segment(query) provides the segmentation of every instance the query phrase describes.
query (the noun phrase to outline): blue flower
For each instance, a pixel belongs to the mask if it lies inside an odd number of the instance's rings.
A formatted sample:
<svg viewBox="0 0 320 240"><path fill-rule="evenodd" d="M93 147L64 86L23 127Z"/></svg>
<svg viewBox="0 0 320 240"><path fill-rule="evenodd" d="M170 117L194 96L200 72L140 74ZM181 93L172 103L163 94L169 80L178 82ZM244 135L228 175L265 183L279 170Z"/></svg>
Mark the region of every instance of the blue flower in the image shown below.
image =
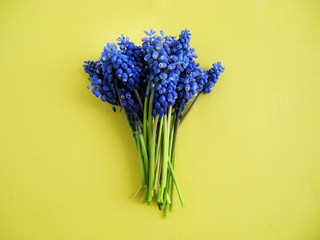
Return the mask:
<svg viewBox="0 0 320 240"><path fill-rule="evenodd" d="M212 65L212 68L207 71L203 70L195 60L197 57L195 50L190 47L191 34L189 30L182 30L178 38L171 36L165 36L163 31L160 31L160 35L156 35L155 30L151 29L145 32L147 36L142 39L142 45L138 46L131 42L129 38L122 35L117 40L117 44L108 42L104 48L99 61L86 61L84 65L85 72L89 74L90 85L88 87L94 95L104 101L108 102L114 106L121 106L125 110L133 127L142 120L143 112L141 104L144 100L143 98L149 96L149 92L154 91L153 109L152 114L162 116L168 112L168 108L172 106L174 112L183 112L188 102L195 98L200 93L210 93L225 68L218 62ZM149 89L146 88L149 82Z"/></svg>
<svg viewBox="0 0 320 240"><path fill-rule="evenodd" d="M210 93L212 88L214 87L217 82L217 81L219 78L220 74L224 72L225 69L226 68L221 65L221 62L216 62L218 63L213 64L211 69L208 70L208 80L206 84L203 89L203 92L206 93Z"/></svg>
<svg viewBox="0 0 320 240"><path fill-rule="evenodd" d="M85 61L83 67L84 67L84 71L89 74L90 77L94 76L93 75L93 74L97 74L98 75L102 74L102 70L101 65L99 61Z"/></svg>

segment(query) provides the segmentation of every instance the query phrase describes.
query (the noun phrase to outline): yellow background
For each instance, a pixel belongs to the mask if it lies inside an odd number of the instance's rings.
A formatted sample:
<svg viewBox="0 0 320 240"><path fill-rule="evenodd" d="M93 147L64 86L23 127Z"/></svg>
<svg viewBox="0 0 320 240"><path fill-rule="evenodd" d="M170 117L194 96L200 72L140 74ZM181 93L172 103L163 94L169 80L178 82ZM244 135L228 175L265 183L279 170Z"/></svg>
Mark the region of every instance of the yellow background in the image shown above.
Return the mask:
<svg viewBox="0 0 320 240"><path fill-rule="evenodd" d="M287 240L320 240L320 92L320 2L315 0L177 1L82 1L1 1L0 2L0 135L0 240L147 239ZM108 40L115 40L122 32L138 43L143 35L143 30L152 27L172 35L178 35L181 29L188 28L192 31L192 44L199 56L198 60L204 68L209 68L212 62L221 60L226 69L211 95L203 96L180 129L177 152L177 175L186 205L183 209L177 204L169 219L164 219L155 205L148 207L130 198L140 184L140 175L137 155L122 114L114 114L110 106L94 97L86 87L88 82L82 66L84 60L96 60Z"/></svg>

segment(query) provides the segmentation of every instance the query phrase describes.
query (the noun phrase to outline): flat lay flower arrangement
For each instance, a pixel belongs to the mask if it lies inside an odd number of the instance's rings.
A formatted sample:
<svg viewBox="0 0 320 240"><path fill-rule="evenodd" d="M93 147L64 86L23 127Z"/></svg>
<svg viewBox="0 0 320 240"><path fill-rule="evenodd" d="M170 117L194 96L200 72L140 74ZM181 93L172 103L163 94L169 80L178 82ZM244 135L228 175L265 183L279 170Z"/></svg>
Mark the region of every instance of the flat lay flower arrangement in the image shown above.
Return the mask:
<svg viewBox="0 0 320 240"><path fill-rule="evenodd" d="M163 209L166 217L173 204L174 188L177 191L181 206L185 206L175 173L176 161L176 145L178 130L192 108L201 95L210 93L225 68L221 66L221 62L217 62L207 71L202 69L195 60L197 56L195 50L190 47L191 34L189 30L182 30L179 37L167 36L161 30L158 36L153 29L145 32L147 36L143 38L141 46L130 41L128 37L121 36L117 39L117 43L108 42L103 51L98 61L86 61L84 67L85 72L89 74L90 85L88 87L96 97L110 104L115 112L117 106L124 114L138 154L141 176L141 184L134 197L143 192L143 203L150 204L153 200L157 201L159 209Z"/></svg>

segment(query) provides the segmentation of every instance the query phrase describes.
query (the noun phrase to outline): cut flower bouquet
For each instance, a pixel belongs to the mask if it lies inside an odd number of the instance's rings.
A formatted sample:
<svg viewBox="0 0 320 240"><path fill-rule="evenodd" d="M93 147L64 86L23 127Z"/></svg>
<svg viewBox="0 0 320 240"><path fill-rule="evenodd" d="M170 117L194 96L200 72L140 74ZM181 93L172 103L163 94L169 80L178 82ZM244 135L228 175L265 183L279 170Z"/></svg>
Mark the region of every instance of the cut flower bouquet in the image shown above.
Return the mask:
<svg viewBox="0 0 320 240"><path fill-rule="evenodd" d="M86 61L84 67L85 72L89 74L90 85L88 87L96 97L112 105L114 112L118 106L122 111L127 121L129 130L138 153L141 176L141 185L134 196L135 198L140 192L144 192L143 202L149 204L154 200L157 201L159 209L163 209L166 217L173 204L174 188L176 189L182 206L185 206L175 173L176 163L176 145L178 129L200 96L211 92L225 68L221 66L221 62L217 62L207 71L202 69L195 60L197 56L195 50L190 47L191 34L189 30L182 30L179 37L167 36L161 30L158 36L153 29L145 31L146 37L142 38L142 45L136 45L123 35L117 39L117 44L109 41L97 61Z"/></svg>

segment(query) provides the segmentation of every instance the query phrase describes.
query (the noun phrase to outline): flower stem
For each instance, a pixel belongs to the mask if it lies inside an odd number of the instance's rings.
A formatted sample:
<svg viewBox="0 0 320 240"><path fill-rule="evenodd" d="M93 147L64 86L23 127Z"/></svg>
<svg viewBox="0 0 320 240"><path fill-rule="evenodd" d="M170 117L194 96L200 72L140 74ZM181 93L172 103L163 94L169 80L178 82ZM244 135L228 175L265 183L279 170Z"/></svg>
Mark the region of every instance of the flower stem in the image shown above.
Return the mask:
<svg viewBox="0 0 320 240"><path fill-rule="evenodd" d="M168 192L166 195L167 200L167 204L165 206L165 217L167 218L168 217L169 207L170 206L172 205L172 200L171 202Z"/></svg>
<svg viewBox="0 0 320 240"><path fill-rule="evenodd" d="M139 161L141 176L141 184L139 189L135 195L134 194L134 199L136 196L140 191L142 187L145 183L145 170L146 170L143 162L143 158L142 157L140 144L139 139L138 137L134 137L133 134L133 129L129 120L127 116L126 112L124 112L126 121L130 132L130 134L132 138L138 153ZM139 132L138 134L140 135Z"/></svg>
<svg viewBox="0 0 320 240"><path fill-rule="evenodd" d="M172 195L173 189L173 182L172 177L168 177L167 189L168 188L167 194L169 199L171 199L170 203L165 206L165 214L166 218L168 215L169 207L169 205L172 210L172 203L173 205L172 199L173 193ZM172 122L172 126L170 134L169 154L169 161L171 161L172 163L173 147L174 136L176 124L176 114L173 118Z"/></svg>
<svg viewBox="0 0 320 240"><path fill-rule="evenodd" d="M145 143L144 145L143 137L141 142L141 132L140 125L138 125L139 127L138 133L139 138L136 137L135 139L133 136L133 129L131 124L128 118L128 116L125 109L122 104L122 101L121 101L118 89L117 83L114 79L114 84L121 108L122 109L124 109L125 118L131 135L138 152L140 165L140 169L141 173L142 183L140 187L136 193L134 196L134 199L141 190L142 189L141 187L145 187L146 188L145 195L146 196L147 192L147 189L145 183L145 178L149 177L148 176L147 174L148 164L148 158L146 152ZM143 165L143 163L141 155L141 151L140 144L141 143L142 150L142 154L145 161ZM144 199L147 198L145 196L144 198ZM143 200L144 203L146 201L144 200ZM140 137L140 142L139 140Z"/></svg>
<svg viewBox="0 0 320 240"><path fill-rule="evenodd" d="M135 199L138 195L142 189L144 185L142 183L139 188L133 196L132 198Z"/></svg>
<svg viewBox="0 0 320 240"><path fill-rule="evenodd" d="M180 114L177 114L175 120L175 125L174 129L172 147L171 157L172 167L174 171L175 169L175 163L176 159L175 158L176 146L177 136L180 120ZM171 192L171 196L170 194L172 204L171 205L171 212L173 209L173 203L174 199L173 188L173 182L171 182L171 186L170 186L172 191Z"/></svg>
<svg viewBox="0 0 320 240"><path fill-rule="evenodd" d="M160 150L162 143L161 144L162 136L162 132L163 122L163 118L164 117L160 118L158 132L158 136L156 144L156 154L155 152L156 160L156 165L158 162L160 154Z"/></svg>
<svg viewBox="0 0 320 240"><path fill-rule="evenodd" d="M148 190L147 192L148 188L147 190L147 186L145 183L144 187L145 189L144 196L142 202L145 203L147 202Z"/></svg>
<svg viewBox="0 0 320 240"><path fill-rule="evenodd" d="M171 129L169 134L170 138L169 143L169 159L171 159L172 149L173 141L174 133L175 123L174 125L175 121L175 115L172 119L172 124Z"/></svg>
<svg viewBox="0 0 320 240"><path fill-rule="evenodd" d="M148 112L148 139L149 167L149 174L148 193L148 202L151 202L153 195L154 191L153 190L153 186L155 166L154 156L155 148L155 136L153 136L154 132L153 123L155 126L156 124L157 123L154 124L155 120L152 114L153 106L153 102L155 90L153 88L149 99ZM157 126L154 127L157 128Z"/></svg>
<svg viewBox="0 0 320 240"><path fill-rule="evenodd" d="M147 137L151 137L152 136L153 124L153 119L154 121L152 114L153 102L155 90L153 89L150 95L148 109L148 132L149 136ZM148 139L150 144L151 140L151 139Z"/></svg>
<svg viewBox="0 0 320 240"><path fill-rule="evenodd" d="M171 128L170 129L171 119L172 111L172 107L170 104L170 108L169 106L167 117L168 115L168 128L167 131L168 129L167 135L169 141L170 132Z"/></svg>
<svg viewBox="0 0 320 240"><path fill-rule="evenodd" d="M136 143L135 144L137 148L139 159L140 164L140 168L142 180L142 185L145 184L145 172L143 159L141 151L141 147L139 139L139 137L136 137L135 140Z"/></svg>
<svg viewBox="0 0 320 240"><path fill-rule="evenodd" d="M167 134L167 118L166 116L162 116L164 117L163 136L163 151L162 158L163 160L162 165L161 184L159 193L160 195L160 202L163 203L163 195L164 189L166 186L167 173L168 155L168 151Z"/></svg>
<svg viewBox="0 0 320 240"><path fill-rule="evenodd" d="M199 98L201 96L202 92L202 91L198 93L198 94L188 109L184 115L181 119L180 121L180 125L181 125L183 121L189 113L192 108Z"/></svg>
<svg viewBox="0 0 320 240"><path fill-rule="evenodd" d="M169 142L170 124L171 120L172 106L170 106L168 110L168 112L167 116L164 116L164 120L163 137L163 156L162 169L160 195L161 193L161 197L160 200L162 204L165 200L164 190L165 190L167 181L168 163L168 152Z"/></svg>
<svg viewBox="0 0 320 240"><path fill-rule="evenodd" d="M138 91L134 88L135 89L133 89L139 104L142 112L143 108L143 107L141 99Z"/></svg>
<svg viewBox="0 0 320 240"><path fill-rule="evenodd" d="M157 114L154 118L154 125L153 127L152 138L149 133L149 162L150 160L149 169L149 186L148 184L149 190L148 189L149 194L148 197L148 201L152 201L152 199L154 191L153 187L154 185L155 162L155 148L156 132L158 123L159 115ZM151 139L151 143L150 141Z"/></svg>
<svg viewBox="0 0 320 240"><path fill-rule="evenodd" d="M175 175L171 162L169 160L168 164L171 175L173 179L173 181L176 187L178 193L179 199L180 197L181 206L184 207L184 203L182 197L179 186L178 185Z"/></svg>
<svg viewBox="0 0 320 240"><path fill-rule="evenodd" d="M164 120L163 116L160 120L158 132L157 145L155 156L156 158L156 166L155 175L154 188L156 191L156 193L158 189L158 185L160 178L159 180L160 164L160 151L162 143L161 142L162 134L163 118Z"/></svg>
<svg viewBox="0 0 320 240"><path fill-rule="evenodd" d="M146 96L145 97L143 112L143 134L145 142L147 142L147 120L148 108L149 96L150 95ZM150 91L149 90L150 81L147 86L146 92Z"/></svg>
<svg viewBox="0 0 320 240"><path fill-rule="evenodd" d="M148 156L146 148L144 141L144 139L141 133L138 133L139 137L139 140L141 145L142 153L144 158L145 174L145 179L148 179Z"/></svg>

